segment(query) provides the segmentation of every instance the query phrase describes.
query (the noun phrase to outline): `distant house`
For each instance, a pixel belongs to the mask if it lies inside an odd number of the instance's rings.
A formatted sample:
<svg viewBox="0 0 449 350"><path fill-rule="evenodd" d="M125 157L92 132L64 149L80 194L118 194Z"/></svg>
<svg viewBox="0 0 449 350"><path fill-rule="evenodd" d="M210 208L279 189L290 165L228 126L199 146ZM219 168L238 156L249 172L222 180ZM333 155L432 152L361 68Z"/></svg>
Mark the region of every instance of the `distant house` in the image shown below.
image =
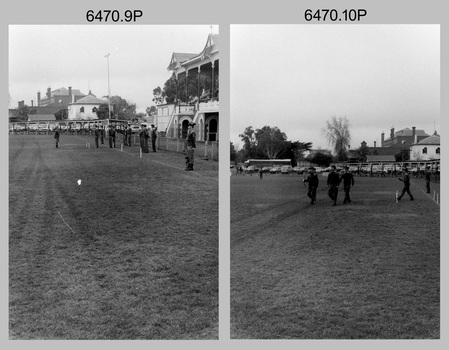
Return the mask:
<svg viewBox="0 0 449 350"><path fill-rule="evenodd" d="M433 160L440 159L440 136L435 133L431 136L427 137L416 143L411 145L410 150L410 160L414 160L418 161L425 160Z"/></svg>
<svg viewBox="0 0 449 350"><path fill-rule="evenodd" d="M366 162L370 163L385 162L395 162L396 160L394 155L367 155L366 158Z"/></svg>
<svg viewBox="0 0 449 350"><path fill-rule="evenodd" d="M55 121L56 119L55 115L53 114L34 114L28 116L28 121L30 122L49 121Z"/></svg>
<svg viewBox="0 0 449 350"><path fill-rule="evenodd" d="M68 120L89 120L98 119L96 112L101 104L106 104L109 102L105 99L98 98L93 95L88 95L68 105Z"/></svg>

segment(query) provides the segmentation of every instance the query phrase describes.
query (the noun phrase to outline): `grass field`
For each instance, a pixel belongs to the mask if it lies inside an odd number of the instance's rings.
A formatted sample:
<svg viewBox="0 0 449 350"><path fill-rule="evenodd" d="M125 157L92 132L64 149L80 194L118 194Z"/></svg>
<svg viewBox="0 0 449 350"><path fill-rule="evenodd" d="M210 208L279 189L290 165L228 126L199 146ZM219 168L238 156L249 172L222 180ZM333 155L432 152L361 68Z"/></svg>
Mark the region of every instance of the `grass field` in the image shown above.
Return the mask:
<svg viewBox="0 0 449 350"><path fill-rule="evenodd" d="M311 205L302 182L302 175L266 175L262 181L256 176L231 176L231 339L434 339L440 337L440 206L432 199L434 190L439 192L439 184L431 183L432 197L424 193L424 179L413 179L411 189L416 201L409 201L407 194L399 203L395 203L395 192L402 189L402 183L395 178L382 178L356 177L349 204L343 204L343 192L339 193L338 205L333 207L326 193L326 178L320 176L320 184L317 195L317 204Z"/></svg>
<svg viewBox="0 0 449 350"><path fill-rule="evenodd" d="M93 149L94 138L62 135L60 148L55 148L53 136L35 135L10 135L9 141L9 339L218 339L218 162L196 159L195 172L186 172L184 155L180 153L163 152L144 154L140 159L138 146L112 149L105 144ZM88 140L92 148L85 147Z"/></svg>

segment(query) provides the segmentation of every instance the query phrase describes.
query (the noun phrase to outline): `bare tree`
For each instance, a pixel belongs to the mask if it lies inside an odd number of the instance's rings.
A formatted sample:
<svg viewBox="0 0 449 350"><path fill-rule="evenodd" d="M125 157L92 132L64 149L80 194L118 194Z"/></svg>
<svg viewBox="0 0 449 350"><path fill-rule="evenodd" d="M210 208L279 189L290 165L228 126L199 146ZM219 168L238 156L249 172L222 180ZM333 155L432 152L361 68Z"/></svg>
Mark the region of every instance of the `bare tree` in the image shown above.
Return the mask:
<svg viewBox="0 0 449 350"><path fill-rule="evenodd" d="M339 117L333 116L330 120L326 121L326 126L322 130L323 136L327 139L328 144L332 146L334 153L337 157L338 160L346 160L347 158L346 152L349 148L351 138L349 130L349 120L345 117Z"/></svg>

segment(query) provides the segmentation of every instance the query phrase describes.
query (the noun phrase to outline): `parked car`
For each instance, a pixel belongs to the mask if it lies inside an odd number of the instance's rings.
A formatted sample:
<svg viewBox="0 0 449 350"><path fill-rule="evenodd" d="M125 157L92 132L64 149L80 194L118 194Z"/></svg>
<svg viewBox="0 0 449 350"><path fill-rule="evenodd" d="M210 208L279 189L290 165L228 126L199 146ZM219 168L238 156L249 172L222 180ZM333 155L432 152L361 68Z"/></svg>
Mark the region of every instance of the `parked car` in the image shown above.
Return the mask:
<svg viewBox="0 0 449 350"><path fill-rule="evenodd" d="M276 173L274 174L279 173L280 173L282 169L280 168L282 167L274 167L272 168L271 168L269 172L272 173Z"/></svg>
<svg viewBox="0 0 449 350"><path fill-rule="evenodd" d="M291 165L286 165L281 167L281 173L284 174L291 174L289 173L293 172L293 169Z"/></svg>
<svg viewBox="0 0 449 350"><path fill-rule="evenodd" d="M268 172L273 168L271 167L264 167L260 170L263 170L261 171L265 173Z"/></svg>
<svg viewBox="0 0 449 350"><path fill-rule="evenodd" d="M308 171L308 168L304 167L299 167L297 166L292 168L293 172L295 172L299 174L303 174L303 173Z"/></svg>
<svg viewBox="0 0 449 350"><path fill-rule="evenodd" d="M132 133L135 134L133 133L138 133L140 131L140 127L136 125L132 125L131 128Z"/></svg>

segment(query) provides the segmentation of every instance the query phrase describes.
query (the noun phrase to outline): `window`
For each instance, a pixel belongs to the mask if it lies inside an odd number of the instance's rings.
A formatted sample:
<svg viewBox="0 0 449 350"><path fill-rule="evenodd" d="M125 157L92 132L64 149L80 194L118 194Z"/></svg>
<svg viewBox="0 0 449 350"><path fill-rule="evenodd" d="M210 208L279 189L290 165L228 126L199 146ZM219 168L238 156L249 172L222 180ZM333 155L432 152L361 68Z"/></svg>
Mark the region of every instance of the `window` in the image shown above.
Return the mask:
<svg viewBox="0 0 449 350"><path fill-rule="evenodd" d="M81 113L84 113L84 107L81 107L80 110Z"/></svg>
<svg viewBox="0 0 449 350"><path fill-rule="evenodd" d="M427 147L424 147L422 151L423 154L427 154Z"/></svg>
<svg viewBox="0 0 449 350"><path fill-rule="evenodd" d="M439 146L436 150L436 154L440 154L440 148Z"/></svg>

